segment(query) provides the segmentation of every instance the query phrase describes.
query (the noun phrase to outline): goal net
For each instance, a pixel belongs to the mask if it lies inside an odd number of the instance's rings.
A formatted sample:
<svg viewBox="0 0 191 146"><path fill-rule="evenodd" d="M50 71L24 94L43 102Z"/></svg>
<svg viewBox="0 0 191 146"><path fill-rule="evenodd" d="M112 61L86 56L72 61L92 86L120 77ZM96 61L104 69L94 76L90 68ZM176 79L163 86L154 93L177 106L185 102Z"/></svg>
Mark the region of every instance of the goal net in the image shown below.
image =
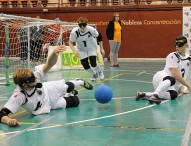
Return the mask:
<svg viewBox="0 0 191 146"><path fill-rule="evenodd" d="M26 17L16 16L12 15L0 14L0 84L10 85L10 79L17 68L29 68L33 70L35 69L35 66L45 63L48 56L48 48L49 48L63 44L65 41L65 45L68 45L69 37L70 33L73 28L77 26L77 23L64 22L52 20L41 19Z"/></svg>

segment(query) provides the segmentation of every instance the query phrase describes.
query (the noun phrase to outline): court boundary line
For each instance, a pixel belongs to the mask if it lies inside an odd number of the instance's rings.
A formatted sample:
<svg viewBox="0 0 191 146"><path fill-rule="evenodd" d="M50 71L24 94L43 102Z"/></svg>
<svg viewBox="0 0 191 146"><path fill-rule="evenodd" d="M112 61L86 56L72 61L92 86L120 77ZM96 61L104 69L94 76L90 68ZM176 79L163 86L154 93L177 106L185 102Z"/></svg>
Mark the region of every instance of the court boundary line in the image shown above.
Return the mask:
<svg viewBox="0 0 191 146"><path fill-rule="evenodd" d="M182 139L182 143L181 146L188 146L190 138L191 132L191 121L190 123L191 119L191 113L190 111L189 117L187 123L187 124L184 135Z"/></svg>
<svg viewBox="0 0 191 146"><path fill-rule="evenodd" d="M160 105L153 104L148 106L147 106L132 110L116 114L108 115L109 116L104 116L96 118L93 118L85 120L78 121L74 122L66 123L63 125L57 124L59 125L48 126L39 128L35 128L33 129L30 127L31 128L26 131L25 129L26 132L31 131L41 130L53 128L61 127L74 124L82 123L92 121L101 120L99 119L104 119L112 117L116 117L117 116L131 113L147 109L155 106L159 106ZM166 101L162 101L161 104L165 103L171 100L164 100ZM9 132L7 133L1 133L7 135L9 134L12 134L13 132ZM19 131L14 132L16 133L21 132Z"/></svg>
<svg viewBox="0 0 191 146"><path fill-rule="evenodd" d="M43 124L48 121L56 117L54 116L52 117L50 117L40 122L25 129L21 131L18 131L14 134L2 140L0 140L0 143L4 143L13 138L24 133L28 131L30 131L30 129L32 129L42 124Z"/></svg>

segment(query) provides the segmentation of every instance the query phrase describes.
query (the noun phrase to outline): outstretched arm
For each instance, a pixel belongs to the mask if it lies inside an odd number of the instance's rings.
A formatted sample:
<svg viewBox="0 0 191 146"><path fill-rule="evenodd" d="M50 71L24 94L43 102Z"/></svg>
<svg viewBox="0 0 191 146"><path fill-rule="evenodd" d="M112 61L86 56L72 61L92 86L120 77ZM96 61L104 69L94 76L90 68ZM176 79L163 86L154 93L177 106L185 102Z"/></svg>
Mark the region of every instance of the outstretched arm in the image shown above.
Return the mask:
<svg viewBox="0 0 191 146"><path fill-rule="evenodd" d="M59 53L65 51L66 50L65 46L57 46L59 47L55 48L51 55L49 56L47 61L45 65L43 67L43 72L46 73L47 72L56 64Z"/></svg>
<svg viewBox="0 0 191 146"><path fill-rule="evenodd" d="M16 119L13 119L8 116L9 112L10 113L12 112L8 109L6 108L2 108L4 109L1 109L0 114L0 122L5 124L9 126L19 126L19 125Z"/></svg>

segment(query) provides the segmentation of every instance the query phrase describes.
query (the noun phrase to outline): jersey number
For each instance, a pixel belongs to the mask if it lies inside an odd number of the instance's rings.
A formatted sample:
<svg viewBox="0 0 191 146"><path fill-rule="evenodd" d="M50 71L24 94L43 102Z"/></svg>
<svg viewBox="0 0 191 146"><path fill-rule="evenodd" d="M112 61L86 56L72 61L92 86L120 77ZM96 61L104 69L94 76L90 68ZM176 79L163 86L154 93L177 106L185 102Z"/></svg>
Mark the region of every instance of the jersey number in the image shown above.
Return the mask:
<svg viewBox="0 0 191 146"><path fill-rule="evenodd" d="M183 78L185 74L185 69L181 69L182 75Z"/></svg>
<svg viewBox="0 0 191 146"><path fill-rule="evenodd" d="M84 43L84 47L87 47L86 41L81 41Z"/></svg>

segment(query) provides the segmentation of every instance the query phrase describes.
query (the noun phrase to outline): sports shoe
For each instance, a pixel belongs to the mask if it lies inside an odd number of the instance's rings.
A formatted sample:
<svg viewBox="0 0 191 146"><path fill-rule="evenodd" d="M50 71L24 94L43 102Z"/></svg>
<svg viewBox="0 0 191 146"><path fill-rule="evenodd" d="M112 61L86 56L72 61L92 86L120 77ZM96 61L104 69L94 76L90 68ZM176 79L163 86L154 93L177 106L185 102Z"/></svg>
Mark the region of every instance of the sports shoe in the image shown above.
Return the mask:
<svg viewBox="0 0 191 146"><path fill-rule="evenodd" d="M94 74L91 80L93 82L97 80L98 78L98 74Z"/></svg>
<svg viewBox="0 0 191 146"><path fill-rule="evenodd" d="M111 65L110 68L114 68L115 66L116 65Z"/></svg>
<svg viewBox="0 0 191 146"><path fill-rule="evenodd" d="M136 101L141 100L146 100L146 96L145 98L146 94L142 92L137 91L139 92L136 93L136 98L135 99Z"/></svg>
<svg viewBox="0 0 191 146"><path fill-rule="evenodd" d="M159 105L161 102L161 101L158 96L157 94L154 94L147 99L152 105L154 103Z"/></svg>
<svg viewBox="0 0 191 146"><path fill-rule="evenodd" d="M93 88L93 86L91 85L92 84L84 80L77 78L74 80L79 80L83 81L83 84L81 85L79 85L89 90L92 90ZM73 91L74 91L74 90L73 89Z"/></svg>
<svg viewBox="0 0 191 146"><path fill-rule="evenodd" d="M112 66L117 67L119 68L119 65L117 64Z"/></svg>
<svg viewBox="0 0 191 146"><path fill-rule="evenodd" d="M100 70L98 74L99 74L99 77L102 81L104 79L104 75L102 70Z"/></svg>

